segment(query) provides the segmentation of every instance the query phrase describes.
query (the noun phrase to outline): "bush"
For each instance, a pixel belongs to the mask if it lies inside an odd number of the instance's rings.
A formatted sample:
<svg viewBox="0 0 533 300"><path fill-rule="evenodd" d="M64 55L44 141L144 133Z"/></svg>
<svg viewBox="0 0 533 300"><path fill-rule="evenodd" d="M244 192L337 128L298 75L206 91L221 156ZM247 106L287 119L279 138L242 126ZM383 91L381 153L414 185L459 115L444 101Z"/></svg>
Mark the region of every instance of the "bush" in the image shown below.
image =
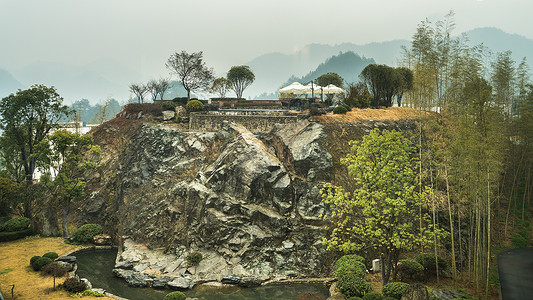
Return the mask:
<svg viewBox="0 0 533 300"><path fill-rule="evenodd" d="M203 258L202 254L196 251L194 251L189 254L188 254L186 258L189 264L193 265L197 265L201 262Z"/></svg>
<svg viewBox="0 0 533 300"><path fill-rule="evenodd" d="M362 300L382 300L383 298L384 297L380 294L376 292L372 292L367 294L362 297Z"/></svg>
<svg viewBox="0 0 533 300"><path fill-rule="evenodd" d="M320 103L311 103L310 106L310 108L322 108L322 104Z"/></svg>
<svg viewBox="0 0 533 300"><path fill-rule="evenodd" d="M104 297L106 296L102 293L96 292L97 291L87 290L89 289L85 290L80 294L83 296L100 297Z"/></svg>
<svg viewBox="0 0 533 300"><path fill-rule="evenodd" d="M519 234L514 234L511 239L512 246L515 248L522 248L527 247L529 243L527 239L523 236Z"/></svg>
<svg viewBox="0 0 533 300"><path fill-rule="evenodd" d="M431 274L436 275L435 259L435 255L433 254L428 254L430 253L422 255L417 256L416 261L422 265L426 274ZM437 262L439 270L439 275L447 269L447 261L442 258L439 255L437 258Z"/></svg>
<svg viewBox="0 0 533 300"><path fill-rule="evenodd" d="M351 111L352 109L349 105L343 104L341 105L339 105L347 109L347 111Z"/></svg>
<svg viewBox="0 0 533 300"><path fill-rule="evenodd" d="M125 105L124 109L125 109L127 115L134 114L136 114L142 111L144 115L150 115L159 116L162 114L162 110L161 105L160 105L156 103L132 103Z"/></svg>
<svg viewBox="0 0 533 300"><path fill-rule="evenodd" d="M61 265L56 262L52 262L44 266L41 270L42 274L45 275L50 275L55 277L59 277L64 276L67 272L67 268Z"/></svg>
<svg viewBox="0 0 533 300"><path fill-rule="evenodd" d="M201 102L197 100L192 100L188 102L186 106L187 111L192 112L200 111L204 110L204 104Z"/></svg>
<svg viewBox="0 0 533 300"><path fill-rule="evenodd" d="M12 219L10 217L6 216L0 216L0 231L2 231L2 229L1 229L3 224L5 224L8 220Z"/></svg>
<svg viewBox="0 0 533 300"><path fill-rule="evenodd" d="M56 252L47 252L49 253L45 253L43 256L43 257L47 257L51 259L52 261L56 260L59 256Z"/></svg>
<svg viewBox="0 0 533 300"><path fill-rule="evenodd" d="M85 224L80 227L75 233L75 240L81 243L86 243L92 240L94 236L99 234L102 233L102 228L100 225L96 224Z"/></svg>
<svg viewBox="0 0 533 300"><path fill-rule="evenodd" d="M298 300L325 300L326 298L321 294L317 292L302 292L297 299Z"/></svg>
<svg viewBox="0 0 533 300"><path fill-rule="evenodd" d="M362 278L364 278L365 274L365 271L359 266L360 262L354 260L352 264L348 263L342 264L336 271L336 275L339 279L344 276L356 276Z"/></svg>
<svg viewBox="0 0 533 300"><path fill-rule="evenodd" d="M349 110L345 108L347 107L342 106L338 106L334 108L333 113L336 114L346 114L348 111Z"/></svg>
<svg viewBox="0 0 533 300"><path fill-rule="evenodd" d="M36 271L41 271L43 267L53 262L52 261L50 258L44 257L40 257L36 259L35 259L33 263L31 264L32 268ZM31 263L31 260L30 261Z"/></svg>
<svg viewBox="0 0 533 300"><path fill-rule="evenodd" d="M29 236L33 234L33 232L31 228L28 228L28 229L20 231L10 232L0 232L0 242L4 242L16 240L24 237Z"/></svg>
<svg viewBox="0 0 533 300"><path fill-rule="evenodd" d="M185 300L187 298L185 294L179 291L175 291L168 294L164 297L164 300Z"/></svg>
<svg viewBox="0 0 533 300"><path fill-rule="evenodd" d="M312 116L316 116L323 115L325 112L322 108L312 107L309 110L309 114Z"/></svg>
<svg viewBox="0 0 533 300"><path fill-rule="evenodd" d="M345 255L340 258L336 261L336 265L337 269L343 265L348 264L354 264L354 262L358 261L362 263L364 266L365 259L361 256L353 254L351 255ZM366 271L366 266L365 269Z"/></svg>
<svg viewBox="0 0 533 300"><path fill-rule="evenodd" d="M28 218L22 217L16 217L5 222L3 226L4 231L9 232L13 232L27 230L30 224L30 220Z"/></svg>
<svg viewBox="0 0 533 300"><path fill-rule="evenodd" d="M33 256L30 260L30 266L34 266L33 265L37 259L38 259L42 256Z"/></svg>
<svg viewBox="0 0 533 300"><path fill-rule="evenodd" d="M163 102L161 103L161 107L163 110L167 110L174 111L177 105L175 102L167 101L168 102Z"/></svg>
<svg viewBox="0 0 533 300"><path fill-rule="evenodd" d="M411 260L407 259L405 260L401 260L399 265L398 266L398 273L401 279L403 280L407 279L416 280L420 278L424 269L424 267L418 262L414 260Z"/></svg>
<svg viewBox="0 0 533 300"><path fill-rule="evenodd" d="M364 280L364 278L353 275L347 275L339 278L338 283L339 289L343 295L347 298L356 296L361 297L373 290L372 285Z"/></svg>
<svg viewBox="0 0 533 300"><path fill-rule="evenodd" d="M382 294L385 296L391 297L399 300L409 285L408 283L398 282L391 282L382 287Z"/></svg>
<svg viewBox="0 0 533 300"><path fill-rule="evenodd" d="M67 292L74 293L79 293L84 291L87 287L85 283L80 281L74 277L71 277L66 279L62 286Z"/></svg>

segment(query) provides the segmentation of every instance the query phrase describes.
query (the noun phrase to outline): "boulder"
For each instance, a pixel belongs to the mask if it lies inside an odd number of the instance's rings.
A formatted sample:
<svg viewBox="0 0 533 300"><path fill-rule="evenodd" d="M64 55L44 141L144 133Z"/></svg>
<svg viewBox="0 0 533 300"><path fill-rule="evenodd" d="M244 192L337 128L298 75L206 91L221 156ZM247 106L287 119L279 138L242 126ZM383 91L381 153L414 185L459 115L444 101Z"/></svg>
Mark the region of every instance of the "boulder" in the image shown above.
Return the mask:
<svg viewBox="0 0 533 300"><path fill-rule="evenodd" d="M221 280L221 283L226 284L239 284L241 281L242 277L241 275L231 274L231 275L223 277Z"/></svg>
<svg viewBox="0 0 533 300"><path fill-rule="evenodd" d="M64 267L67 271L68 272L70 272L74 270L75 266L75 264L70 263L62 261L57 261L58 264Z"/></svg>
<svg viewBox="0 0 533 300"><path fill-rule="evenodd" d="M440 300L448 300L457 299L466 298L465 296L455 291L447 289L437 289L432 291L432 294Z"/></svg>
<svg viewBox="0 0 533 300"><path fill-rule="evenodd" d="M46 236L58 236L60 233L59 226L57 220L57 211L55 207L48 206L42 209L32 220L32 227L35 233L39 233Z"/></svg>
<svg viewBox="0 0 533 300"><path fill-rule="evenodd" d="M190 289L194 287L195 285L193 278L190 275L186 274L181 274L183 275L177 278L176 278L172 281L167 283L167 284L170 288L183 290L184 289Z"/></svg>
<svg viewBox="0 0 533 300"><path fill-rule="evenodd" d="M409 285L404 293L401 298L401 300L430 300L429 295L426 287L422 284L416 283L418 284L413 284Z"/></svg>
<svg viewBox="0 0 533 300"><path fill-rule="evenodd" d="M175 117L176 113L173 111L166 110L162 111L163 120L166 121L171 120Z"/></svg>
<svg viewBox="0 0 533 300"><path fill-rule="evenodd" d="M75 264L77 260L76 256L62 256L58 258L55 260L58 261L74 264Z"/></svg>
<svg viewBox="0 0 533 300"><path fill-rule="evenodd" d="M93 237L93 243L98 246L107 246L112 245L112 237L106 234L98 234Z"/></svg>
<svg viewBox="0 0 533 300"><path fill-rule="evenodd" d="M260 285L270 279L269 278L268 276L245 276L244 278L243 276L238 284L239 286L248 288L249 287L255 287L260 286Z"/></svg>

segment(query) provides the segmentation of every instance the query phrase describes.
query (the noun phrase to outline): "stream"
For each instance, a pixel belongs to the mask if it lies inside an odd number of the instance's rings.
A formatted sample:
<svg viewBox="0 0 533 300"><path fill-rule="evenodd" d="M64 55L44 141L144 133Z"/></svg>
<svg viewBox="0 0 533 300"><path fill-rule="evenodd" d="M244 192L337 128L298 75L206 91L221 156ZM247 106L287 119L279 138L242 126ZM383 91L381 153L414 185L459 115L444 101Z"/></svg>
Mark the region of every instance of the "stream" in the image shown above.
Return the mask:
<svg viewBox="0 0 533 300"><path fill-rule="evenodd" d="M95 288L101 288L115 295L133 300L162 300L166 294L172 291L167 289L160 290L151 288L137 288L129 287L125 281L114 276L112 271L117 253L117 250L100 250L75 254L78 262L78 273L81 278L87 278ZM319 293L327 298L329 294L328 289L321 285L303 284L294 284L292 285L276 285L264 286L253 288L243 288L236 286L221 287L199 286L184 292L188 297L198 298L204 300L265 300L269 299L284 300L296 300L301 293L306 292L312 292Z"/></svg>

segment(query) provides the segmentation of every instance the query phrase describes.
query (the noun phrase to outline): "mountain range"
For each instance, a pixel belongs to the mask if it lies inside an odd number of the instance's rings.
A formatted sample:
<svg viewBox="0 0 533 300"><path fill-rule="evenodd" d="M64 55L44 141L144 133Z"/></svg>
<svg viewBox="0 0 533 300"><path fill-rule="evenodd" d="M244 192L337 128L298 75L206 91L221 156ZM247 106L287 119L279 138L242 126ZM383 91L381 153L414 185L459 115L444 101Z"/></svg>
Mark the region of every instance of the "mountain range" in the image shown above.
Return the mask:
<svg viewBox="0 0 533 300"><path fill-rule="evenodd" d="M255 74L256 80L245 92L246 98L253 98L262 94L267 97L273 97L275 92L282 86L292 80L308 81L328 72L338 72L347 82L356 81L360 70L370 63L386 64L394 67L401 56L401 48L410 44L409 40L394 40L391 41L361 45L346 43L335 45L311 44L289 54L277 52L264 54L246 63ZM4 70L0 65L0 98L36 83L55 86L68 104L83 98L96 102L112 97L124 103L130 96L128 84L142 82L143 77L129 68L111 59L103 59L84 66L76 66L53 62L36 62L15 70ZM533 40L519 35L506 33L496 28L485 27L465 32L472 44L483 44L494 53L511 50L513 59L518 63L525 57L533 62Z"/></svg>

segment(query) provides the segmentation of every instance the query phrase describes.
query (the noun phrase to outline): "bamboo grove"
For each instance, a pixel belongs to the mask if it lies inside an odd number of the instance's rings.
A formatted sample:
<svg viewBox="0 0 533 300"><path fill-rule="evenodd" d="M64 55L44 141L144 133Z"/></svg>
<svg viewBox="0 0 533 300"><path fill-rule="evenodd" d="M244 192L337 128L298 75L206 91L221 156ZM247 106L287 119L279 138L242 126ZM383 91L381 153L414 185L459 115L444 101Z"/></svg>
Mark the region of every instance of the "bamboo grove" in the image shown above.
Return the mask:
<svg viewBox="0 0 533 300"><path fill-rule="evenodd" d="M421 120L419 147L420 186L431 186L434 197L426 209L433 211L434 221L447 228L451 234L446 239L435 244L435 248L421 250L449 253L452 264L454 280L460 278L472 280L479 294L489 294L490 286L496 282L495 255L511 241L517 247L521 239L528 245L531 231L528 214L532 191L533 178L531 171L533 164L533 88L525 58L518 64L511 58L511 52L493 53L481 46L470 46L467 36L454 37L452 33L455 26L452 11L443 20L433 24L427 21L420 23L409 47L403 49L401 65L410 69L414 73L413 88L404 97L404 105L427 111L441 112L439 116Z"/></svg>

